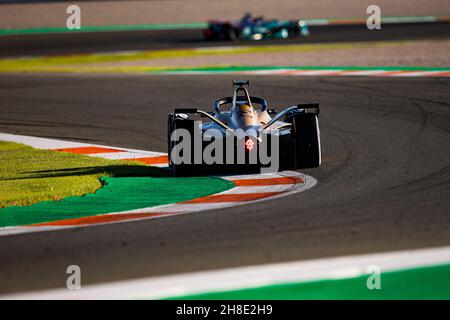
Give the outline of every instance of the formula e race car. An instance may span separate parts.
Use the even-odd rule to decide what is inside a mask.
[[[280,112],[274,109],[269,109],[266,100],[261,98],[250,96],[246,86],[249,86],[249,81],[232,81],[235,87],[233,96],[215,100],[213,104],[214,112],[208,112],[195,108],[176,109],[168,115],[168,143],[169,165],[176,175],[197,175],[210,170],[215,171],[247,171],[264,170],[273,172],[282,169],[291,169],[315,167],[321,165],[321,147],[318,117],[319,111],[319,103],[300,104],[289,107]]]
[[[292,38],[300,35],[305,36],[309,35],[309,30],[307,24],[302,20],[278,20],[274,19],[270,20],[266,20],[262,17],[253,17],[249,14],[246,14],[241,20],[232,22],[208,21],[208,28],[203,30],[203,35],[206,40],[222,40],[243,41],[269,39],[281,39]]]

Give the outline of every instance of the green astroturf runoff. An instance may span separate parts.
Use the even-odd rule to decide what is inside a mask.
[[[381,273],[380,288],[369,290],[367,284],[368,275],[363,275],[354,277],[339,279],[328,279],[306,282],[277,284],[253,288],[245,288],[237,290],[224,291],[220,292],[209,292],[195,295],[183,296],[171,298],[175,300],[184,299],[201,300],[205,299],[209,300],[218,299],[235,299],[239,300],[244,299],[276,299],[285,299],[289,300],[306,299],[316,299],[320,300],[335,299],[360,299],[364,300],[373,299],[383,299],[387,300],[404,299],[450,299],[450,264],[439,265],[406,269]]]

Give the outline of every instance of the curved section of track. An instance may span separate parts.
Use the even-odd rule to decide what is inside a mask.
[[[308,191],[265,202],[214,210],[207,215],[198,213],[169,217],[165,219],[136,221],[44,233],[37,233],[4,237],[0,243],[0,293],[65,286],[66,266],[76,263],[82,267],[84,284],[130,278],[333,256],[450,245],[450,199],[448,195],[450,184],[450,80],[446,78],[366,78],[362,77],[332,78],[262,77],[250,76],[252,94],[264,96],[274,108],[302,102],[319,101],[321,105],[320,123],[323,148],[323,163],[320,168],[301,171],[318,179],[319,185]],[[166,115],[175,107],[203,106],[206,110],[212,100],[230,90],[231,76],[185,76],[151,76],[1,75],[0,131],[140,149],[164,151],[166,146]]]
[[[176,178],[172,176],[169,170],[160,170],[158,175],[170,177],[169,186],[164,192],[162,180],[140,179],[136,181],[127,189],[121,188],[121,183],[107,191],[109,196],[97,202],[96,198],[111,184],[111,180],[103,179],[104,183],[103,188],[88,196],[76,197],[50,202],[39,203],[27,207],[13,206],[0,211],[0,218],[6,218],[6,224],[0,226],[0,236],[41,231],[54,231],[60,228],[78,227],[137,220],[160,218],[196,212],[204,212],[214,209],[221,209],[241,205],[248,205],[256,202],[267,201],[301,192],[309,189],[316,185],[317,181],[312,177],[301,173],[287,171],[259,174],[229,175],[218,177],[197,177],[201,179],[207,178],[206,183],[203,187],[207,192],[195,195],[188,193],[200,189],[202,181],[189,178]],[[0,133],[0,141],[20,143],[36,148],[110,159],[127,161],[131,160],[148,165],[167,169],[168,161],[167,154],[149,151],[128,149],[27,136],[6,134]],[[154,194],[157,190],[166,197],[165,202],[158,204],[149,200],[159,196]],[[149,202],[134,200],[136,188],[140,190],[141,198]],[[187,188],[177,190],[177,186],[187,182]],[[178,202],[175,196],[188,196]],[[79,201],[83,201],[90,206],[81,206]],[[142,191],[147,186],[155,188]],[[111,198],[111,192],[116,194]],[[133,207],[127,207],[131,202]],[[130,184],[129,180],[125,183]]]

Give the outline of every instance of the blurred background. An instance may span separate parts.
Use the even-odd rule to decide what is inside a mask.
[[[448,0],[380,0],[375,2],[368,0],[342,0],[338,1],[328,0],[281,0],[277,1],[269,0],[249,0],[245,1],[235,0],[224,1],[218,0],[169,0],[81,1],[15,1],[1,0],[3,4],[0,11],[0,28],[60,27],[65,27],[65,16],[61,14],[69,4],[77,4],[81,6],[82,10],[83,25],[88,26],[100,25],[169,23],[178,22],[182,23],[206,21],[210,19],[232,20],[238,19],[246,12],[250,12],[255,15],[263,15],[270,18],[287,19],[352,18],[366,18],[366,10],[369,5],[376,4],[380,6],[383,16],[440,16],[450,14],[450,5]]]

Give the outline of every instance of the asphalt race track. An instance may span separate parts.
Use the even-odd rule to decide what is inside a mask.
[[[3,237],[0,241],[0,293],[65,286],[67,265],[76,264],[82,267],[83,284],[123,279],[245,265],[445,245],[450,245],[450,78],[367,78],[361,77],[317,78],[268,76],[264,77],[250,77],[252,94],[266,97],[273,107],[282,107],[301,102],[319,101],[321,105],[320,123],[323,148],[323,163],[320,168],[301,171],[316,178],[320,183],[309,191],[263,203],[158,219]],[[175,107],[209,107],[213,99],[231,93],[231,76],[182,76],[17,75],[0,75],[0,132],[16,133],[82,141],[117,146],[165,151],[166,141],[166,115]]]
[[[123,50],[139,50],[185,48],[213,46],[269,44],[298,43],[352,42],[357,41],[393,41],[417,39],[435,39],[446,38],[450,36],[450,22],[435,22],[437,23],[399,24],[384,24],[381,29],[368,33],[365,25],[310,26],[311,37],[298,37],[293,39],[236,43],[228,41],[215,41],[207,42],[203,40],[202,30],[198,29],[147,31],[107,32],[40,34],[22,35],[0,36],[0,57],[14,56],[19,55],[66,54],[100,52]]]

